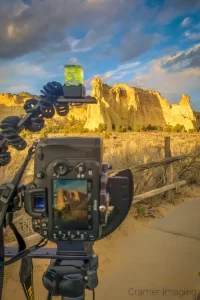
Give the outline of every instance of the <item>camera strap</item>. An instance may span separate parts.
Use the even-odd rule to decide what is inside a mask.
[[[20,281],[27,299],[28,300],[32,300],[36,299],[34,297],[33,278],[33,267],[32,258],[26,256],[21,259],[21,261],[19,274],[20,278]],[[26,245],[24,240],[23,238],[13,223],[11,223],[10,226],[17,240],[19,247],[18,253],[26,249]]]
[[[4,238],[3,231],[3,227],[4,226],[0,227],[0,261],[1,263],[4,263],[5,259],[4,248]],[[0,299],[2,299],[3,286],[4,272],[4,266],[3,264],[1,265],[0,263]]]
[[[33,267],[32,258],[26,256],[21,259],[21,260],[19,276],[20,276],[20,281],[24,291],[27,300],[33,300],[35,299],[34,295],[33,280]],[[18,253],[26,249],[26,245],[24,240],[23,238],[13,223],[11,223],[10,226],[17,240],[19,246]],[[4,248],[4,244],[3,227],[1,227],[0,230],[0,262],[4,262],[5,261]],[[3,284],[4,272],[4,264],[0,264],[0,299],[2,299]]]
[[[2,299],[3,282],[4,274],[4,264],[3,264],[5,260],[4,245],[3,228],[5,223],[6,215],[10,206],[12,203],[18,188],[18,186],[28,163],[30,160],[33,153],[34,153],[37,142],[29,148],[28,153],[22,166],[16,174],[14,178],[11,183],[7,183],[0,197],[0,264],[0,299]],[[33,268],[32,259],[28,257],[21,258],[20,276],[20,280],[28,300],[34,300],[33,285]],[[19,247],[19,252],[25,250],[26,245],[21,235],[18,231],[14,224],[11,221],[10,226],[17,239]]]

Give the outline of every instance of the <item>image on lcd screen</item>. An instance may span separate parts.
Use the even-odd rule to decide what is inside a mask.
[[[87,180],[71,180],[64,179],[60,180],[53,180],[54,205],[54,224],[58,229],[65,230],[75,230],[88,229],[88,201],[87,184]]]

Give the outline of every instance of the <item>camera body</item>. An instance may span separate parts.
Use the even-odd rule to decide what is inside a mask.
[[[102,142],[100,138],[66,137],[68,138],[60,138],[40,140],[39,141],[35,150],[34,180],[26,189],[24,196],[24,202],[25,210],[32,218],[32,224],[34,231],[54,242],[59,240],[64,241],[76,240],[89,241],[94,241],[100,238],[102,227],[106,225],[106,218],[109,201],[106,190],[107,176],[106,177],[107,165],[102,165]]]

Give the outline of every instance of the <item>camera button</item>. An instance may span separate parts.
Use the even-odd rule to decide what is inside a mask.
[[[93,170],[91,169],[88,170],[88,175],[91,176],[93,176]]]
[[[93,234],[89,234],[89,239],[94,240],[95,238]]]
[[[36,177],[39,179],[43,179],[45,176],[45,174],[41,171],[37,173]]]
[[[42,222],[41,225],[42,228],[47,228],[48,226],[46,222]]]
[[[85,172],[86,168],[85,163],[83,162],[79,162],[81,163],[78,163],[76,167],[76,171],[80,174]]]
[[[84,233],[81,233],[80,236],[81,240],[84,240],[85,238],[85,237]]]
[[[68,238],[66,234],[62,234],[62,240],[67,240]]]
[[[43,231],[43,236],[47,236],[48,234],[48,232],[47,231]]]
[[[53,233],[53,239],[56,240],[58,239],[58,237],[57,233]]]
[[[35,219],[32,221],[33,225],[33,226],[37,226],[38,224],[36,219]]]

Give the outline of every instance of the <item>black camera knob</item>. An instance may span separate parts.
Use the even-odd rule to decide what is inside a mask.
[[[68,168],[69,170],[68,164],[64,161],[59,161],[55,163],[54,168],[55,173],[59,175],[64,175],[68,173]]]
[[[57,282],[57,275],[54,270],[49,271],[45,272],[42,279],[44,286],[48,291],[52,292],[56,290]]]

